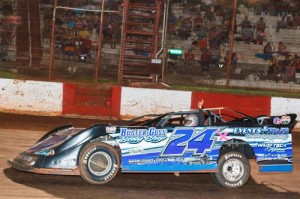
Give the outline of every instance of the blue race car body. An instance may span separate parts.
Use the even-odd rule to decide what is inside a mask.
[[[35,145],[12,160],[8,163],[14,168],[25,171],[48,174],[80,175],[87,181],[94,184],[103,184],[113,179],[120,167],[123,172],[173,172],[177,173],[186,172],[209,172],[216,183],[228,188],[240,187],[247,182],[250,172],[250,167],[248,159],[253,158],[257,161],[259,172],[291,172],[293,160],[292,151],[292,130],[296,122],[297,114],[288,114],[280,116],[265,116],[251,117],[244,114],[223,108],[201,110],[205,119],[203,125],[192,127],[184,126],[184,118],[189,114],[199,114],[199,110],[195,110],[175,112],[159,115],[149,115],[140,117],[130,121],[124,125],[97,124],[85,129],[75,128],[71,125],[62,126],[49,132],[38,141]]]

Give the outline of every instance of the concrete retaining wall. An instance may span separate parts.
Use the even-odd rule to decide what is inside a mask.
[[[62,106],[63,84],[61,83],[44,82],[38,81],[28,81],[20,80],[4,79],[0,79],[0,112],[8,112],[24,114],[45,115],[61,115],[62,111]]]
[[[146,114],[156,114],[173,111],[196,109],[199,100],[204,99],[204,104],[205,108],[220,107],[227,107],[247,114],[252,116],[265,114],[266,115],[282,115],[288,113],[294,113],[298,114],[298,122],[300,118],[300,99],[286,98],[263,96],[251,96],[231,94],[169,90],[123,87],[113,87],[107,94],[97,88],[89,87],[81,88],[74,84],[49,82],[0,79],[0,111],[5,112],[22,114],[43,115],[63,115],[89,116],[117,118],[126,119]]]

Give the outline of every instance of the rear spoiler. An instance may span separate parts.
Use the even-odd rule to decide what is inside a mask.
[[[297,114],[293,113],[291,114],[286,114],[291,117],[290,128],[291,129],[293,129],[297,123],[296,117],[297,119]]]

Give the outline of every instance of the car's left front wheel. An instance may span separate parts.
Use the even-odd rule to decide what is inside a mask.
[[[119,169],[120,163],[120,159],[118,154],[116,150],[112,146],[105,143],[99,142],[91,142],[85,146],[82,150],[80,154],[80,173],[82,178],[88,182],[92,184],[104,184],[112,180],[117,174]]]

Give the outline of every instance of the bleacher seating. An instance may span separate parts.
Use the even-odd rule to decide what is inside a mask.
[[[254,24],[258,21],[261,16],[263,17],[267,25],[266,34],[264,45],[253,44],[246,44],[240,41],[234,41],[234,46],[233,51],[237,52],[238,60],[238,67],[247,67],[252,64],[255,65],[261,65],[264,71],[269,64],[269,61],[254,57],[256,53],[261,53],[265,44],[268,42],[272,43],[275,52],[279,41],[281,41],[287,46],[287,50],[293,54],[300,54],[300,37],[298,36],[300,33],[300,29],[282,29],[278,32],[276,32],[276,28],[277,22],[282,18],[279,16],[259,15],[256,14],[247,9],[246,7],[240,6],[238,13],[236,17],[237,24],[240,25],[246,14],[250,22]],[[194,30],[191,37],[186,40],[182,40],[174,38],[170,39],[169,37],[166,43],[166,49],[174,47],[182,48],[185,53],[188,49],[193,48],[193,52],[195,55],[195,59],[198,60],[201,53],[198,48],[198,46],[192,44],[196,37],[197,34]],[[111,49],[104,45],[105,50],[102,58],[106,60],[110,60],[109,63],[113,65],[118,65],[118,61],[119,47],[115,49]],[[193,13],[185,13],[183,5],[181,3],[177,3],[172,5],[172,11],[178,19],[179,16],[195,18],[197,14]],[[41,63],[47,65],[49,64],[49,57],[50,47],[49,43],[45,42],[44,41],[43,45],[43,58]],[[227,51],[229,50],[228,45],[221,45],[221,60],[223,60]],[[15,56],[15,44],[12,44],[9,48],[9,57],[13,59]],[[216,16],[215,25],[221,26],[223,17],[221,16]],[[240,37],[240,28],[238,28],[236,35]],[[43,27],[43,16],[41,16],[41,23]],[[200,12],[203,17],[205,12]],[[195,7],[198,9],[200,7]]]
[[[264,17],[264,19],[267,25],[266,31],[266,35],[264,45],[268,42],[272,44],[274,48],[274,52],[278,51],[277,50],[277,46],[280,41],[284,43],[287,47],[288,52],[292,54],[300,54],[300,39],[298,35],[300,34],[300,30],[298,28],[292,29],[282,29],[278,32],[276,32],[277,21],[281,20],[281,16],[258,15],[254,14],[244,7],[240,10],[241,14],[237,14],[237,24],[240,25],[246,14],[250,22],[254,25],[260,17]],[[238,54],[239,59],[238,62],[240,65],[247,64],[257,64],[266,66],[269,65],[269,61],[254,57],[256,53],[261,53],[264,46],[260,45],[252,44],[246,44],[243,42],[234,42],[234,51],[239,53]],[[238,29],[239,34],[240,29]],[[276,52],[274,55],[276,56]]]

